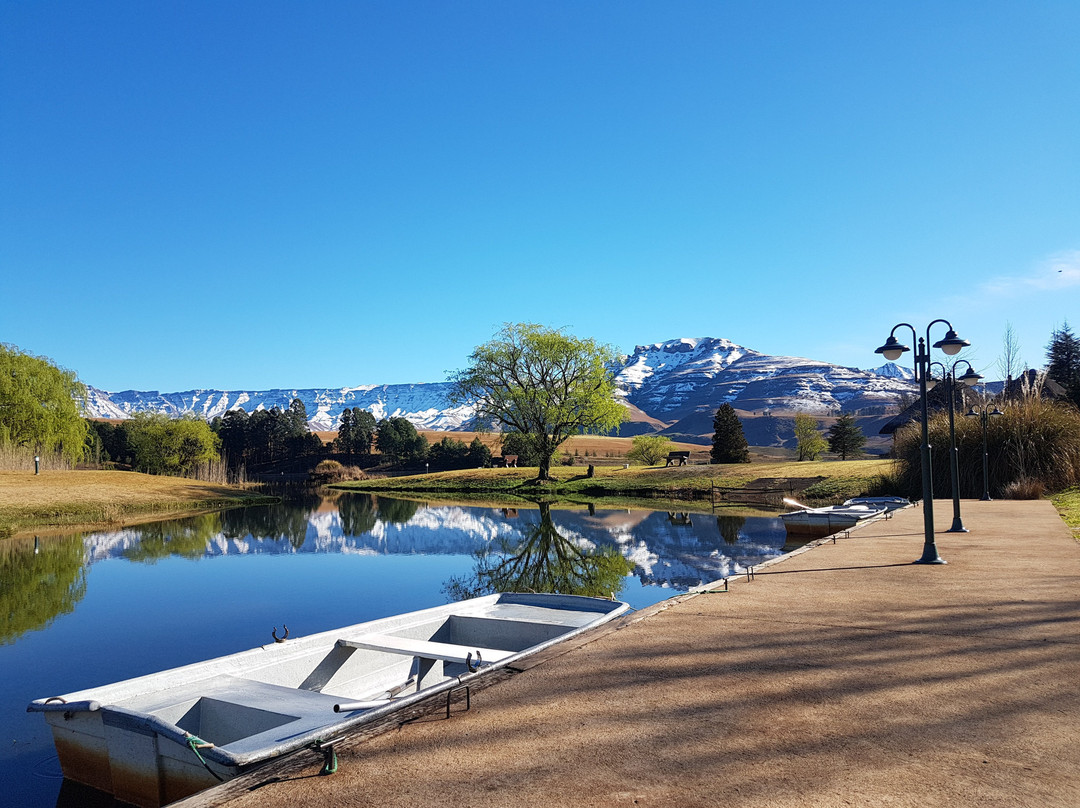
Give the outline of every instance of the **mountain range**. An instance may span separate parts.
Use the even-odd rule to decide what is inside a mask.
[[[766,355],[721,338],[682,338],[637,347],[614,368],[619,391],[630,413],[630,422],[621,429],[623,436],[654,431],[685,438],[711,434],[711,418],[720,404],[729,403],[748,417],[789,415],[804,412],[823,416],[843,412],[877,416],[915,391],[912,371],[890,363],[867,371],[799,357]],[[449,404],[449,382],[427,383],[308,389],[275,389],[255,391],[197,389],[179,392],[135,391],[108,392],[89,386],[86,410],[90,417],[124,419],[139,411],[161,412],[173,416],[192,412],[209,419],[239,407],[249,412],[276,407],[286,409],[294,398],[304,402],[313,431],[336,430],[343,408],[356,406],[369,411],[378,419],[395,416],[405,417],[421,429],[443,431],[468,430],[473,424],[473,407]],[[776,441],[756,441],[748,434],[750,441],[764,446]]]

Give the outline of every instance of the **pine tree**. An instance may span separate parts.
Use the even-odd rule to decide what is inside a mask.
[[[729,404],[725,403],[718,409],[713,421],[714,433],[710,457],[712,463],[743,463],[750,462],[748,446],[741,423],[733,407]]]
[[[1066,322],[1063,326],[1052,333],[1051,341],[1047,348],[1047,376],[1065,388],[1071,401],[1080,407],[1080,340],[1074,335]]]
[[[350,456],[354,453],[353,442],[353,411],[349,408],[344,408],[339,420],[338,433],[334,446],[336,451]]]
[[[861,429],[857,424],[853,414],[848,413],[840,416],[828,431],[828,438],[829,450],[835,454],[839,454],[842,460],[846,460],[848,455],[857,456],[862,454],[862,448],[865,443],[866,439]]]

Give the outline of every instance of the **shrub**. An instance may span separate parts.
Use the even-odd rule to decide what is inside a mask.
[[[989,420],[987,427],[987,448],[990,494],[994,497],[1002,497],[1011,485],[1015,490],[1033,490],[1032,485],[1039,484],[1044,492],[1061,491],[1080,482],[1080,412],[1070,404],[1042,399],[1033,395],[1006,403],[1003,415]],[[966,417],[957,412],[955,424],[960,490],[961,497],[979,498],[983,491],[982,464],[982,435],[980,419]],[[915,421],[896,433],[895,452],[900,464],[898,481],[906,494],[918,496],[921,490],[920,425]],[[943,412],[931,416],[928,426],[932,455],[931,463],[935,496],[951,496],[948,414]]]
[[[631,463],[649,466],[656,465],[666,458],[669,452],[673,450],[674,444],[667,436],[653,435],[640,435],[633,438],[632,447],[628,453],[627,458]]]
[[[1025,478],[1008,483],[1004,488],[1001,495],[1006,499],[1028,500],[1041,499],[1046,493],[1046,488],[1042,481]]]
[[[326,459],[318,463],[310,475],[311,480],[318,483],[325,484],[351,480],[361,480],[366,479],[365,473],[356,466],[345,466],[336,460]]]

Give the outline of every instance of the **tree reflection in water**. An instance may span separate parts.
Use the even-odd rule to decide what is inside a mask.
[[[634,565],[615,548],[610,547],[591,551],[586,550],[561,535],[553,522],[549,503],[539,503],[540,520],[537,524],[526,526],[519,540],[504,539],[498,548],[488,548],[477,553],[476,565],[470,575],[452,578],[443,586],[443,591],[452,601],[500,592],[537,592],[609,597],[620,593]]]
[[[222,513],[210,513],[197,516],[140,525],[131,529],[140,535],[139,543],[123,550],[123,557],[132,562],[153,563],[160,559],[172,556],[178,556],[190,559],[200,558],[205,555],[209,542],[222,531]]]
[[[746,523],[746,517],[730,515],[719,515],[716,517],[719,532],[726,544],[731,545],[737,544],[740,532],[744,527]]]
[[[59,615],[71,613],[86,593],[86,577],[82,534],[51,539],[6,539],[0,543],[0,645],[10,644],[26,632],[44,628]]]

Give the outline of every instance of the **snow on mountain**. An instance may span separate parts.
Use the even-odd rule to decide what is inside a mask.
[[[891,361],[879,367],[866,371],[887,378],[900,379],[912,382],[915,382],[915,374],[913,369],[900,366]]]
[[[723,402],[746,411],[770,410],[821,413],[840,410],[850,411],[895,404],[902,393],[913,392],[912,372],[890,363],[873,370],[861,370],[798,357],[764,355],[725,339],[705,337],[679,339],[639,346],[616,369],[616,381],[626,401],[654,419],[670,424],[698,412],[713,411]],[[86,412],[93,417],[125,418],[141,410],[177,415],[190,411],[211,419],[237,407],[249,412],[275,407],[286,410],[294,398],[304,402],[312,430],[335,430],[344,407],[368,409],[377,419],[403,416],[422,429],[449,431],[468,429],[475,411],[468,405],[450,406],[449,382],[253,391],[194,390],[172,393],[133,391],[110,393],[89,387]]]
[[[423,429],[452,431],[462,429],[472,416],[472,407],[451,405],[448,399],[449,382],[405,385],[374,385],[340,388],[306,389],[278,389],[259,391],[192,390],[173,393],[132,391],[109,393],[90,387],[86,409],[92,417],[126,418],[139,411],[161,412],[173,417],[191,411],[209,420],[232,409],[241,408],[248,412],[274,408],[287,409],[294,399],[302,400],[307,411],[309,427],[314,430],[336,430],[344,408],[360,407],[373,413],[376,419],[404,417]]]
[[[901,393],[910,391],[910,383],[904,379],[798,357],[765,355],[723,339],[702,338],[676,340],[637,348],[625,363],[617,378],[629,401],[651,416],[669,421],[680,419],[698,410],[714,409],[724,402],[748,411],[769,409],[818,413],[839,410],[850,411],[895,403]]]

